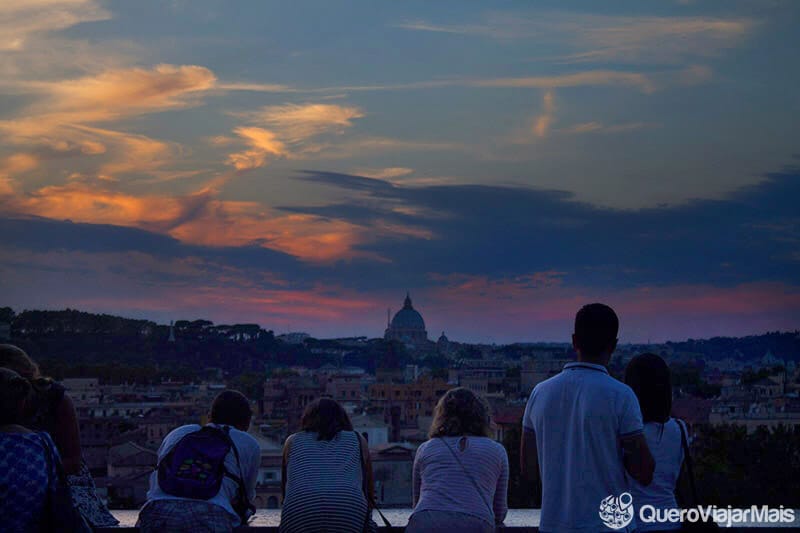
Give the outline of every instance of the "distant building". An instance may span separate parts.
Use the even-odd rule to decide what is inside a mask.
[[[395,314],[391,321],[387,326],[384,336],[385,340],[395,340],[411,347],[418,347],[423,345],[428,342],[428,338],[424,320],[421,314],[413,307],[410,295],[408,292],[404,302],[403,308]]]
[[[375,484],[375,493],[377,502],[383,507],[410,507],[412,503],[412,471],[414,455],[416,450],[414,446],[403,443],[387,443],[371,449],[370,453],[373,469]]]
[[[118,508],[138,508],[146,501],[146,493],[149,487],[149,478],[157,463],[157,453],[153,450],[140,446],[132,441],[110,448],[108,460],[108,492],[110,504]]]
[[[310,334],[303,332],[289,332],[291,333],[282,334],[277,337],[277,339],[289,344],[302,344],[306,339],[310,338]]]
[[[98,378],[65,378],[61,383],[69,394],[75,405],[98,404],[101,396]]]

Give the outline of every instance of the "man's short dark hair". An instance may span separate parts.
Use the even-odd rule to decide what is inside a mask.
[[[249,401],[241,392],[234,390],[225,390],[217,395],[213,401],[210,414],[210,422],[217,424],[230,425],[235,427],[248,426],[252,415],[252,412]]]
[[[619,327],[619,320],[613,309],[605,304],[597,303],[592,303],[581,308],[576,315],[574,330],[577,348],[581,351],[582,355],[590,357],[599,357],[616,343]]]

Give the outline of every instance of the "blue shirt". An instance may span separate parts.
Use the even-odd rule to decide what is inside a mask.
[[[14,433],[0,432],[0,522],[2,531],[18,533],[40,531],[48,491],[54,490],[57,477],[54,463],[58,459],[55,445],[48,434],[44,432],[24,433]],[[56,455],[52,461],[48,461],[45,440]]]
[[[531,393],[523,419],[523,428],[535,430],[543,492],[540,525],[540,532],[586,532],[611,531],[603,523],[599,514],[601,502],[609,496],[617,497],[630,490],[624,467],[620,437],[642,433],[643,427],[638,400],[630,387],[611,377],[604,366],[581,362],[567,364],[561,373],[537,385]],[[617,531],[631,531],[635,529],[635,516],[628,526]]]

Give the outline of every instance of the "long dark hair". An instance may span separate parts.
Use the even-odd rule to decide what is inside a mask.
[[[663,423],[667,422],[670,416],[672,405],[672,392],[671,375],[668,365],[660,356],[652,353],[644,353],[634,357],[627,366],[625,373],[625,383],[632,388],[638,398],[644,423],[653,422]]]
[[[31,386],[28,381],[13,370],[0,367],[0,425],[13,424],[17,424],[22,423],[24,407],[24,403],[28,398],[31,392]]]
[[[460,387],[450,390],[444,394],[435,407],[433,419],[429,434],[430,438],[450,436],[475,436],[492,437],[491,423],[488,405],[484,399],[468,389]]]
[[[326,398],[322,398],[313,402],[306,407],[301,419],[301,426],[303,431],[317,432],[318,440],[331,440],[341,431],[353,431],[353,426],[349,416],[342,406],[333,399]]]

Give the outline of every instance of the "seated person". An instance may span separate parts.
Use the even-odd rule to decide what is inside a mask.
[[[245,523],[254,512],[251,503],[255,497],[255,489],[261,454],[259,443],[247,432],[252,414],[247,398],[238,391],[227,390],[220,393],[213,401],[209,417],[210,422],[205,426],[195,424],[178,427],[166,436],[158,451],[158,467],[151,475],[147,501],[141,511],[137,525],[143,533],[164,531],[177,532],[228,532]]]
[[[52,492],[57,481],[56,464],[58,457],[54,444],[47,432],[34,432],[20,425],[25,416],[26,404],[32,393],[30,383],[15,372],[6,368],[0,368],[0,523],[3,531],[24,532],[35,532],[48,530],[48,495]]]

